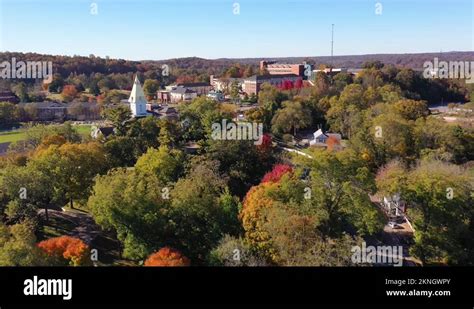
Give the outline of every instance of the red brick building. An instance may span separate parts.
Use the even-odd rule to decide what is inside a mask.
[[[285,75],[292,74],[304,77],[304,71],[305,69],[304,64],[280,64],[273,61],[260,61],[260,69],[261,71],[265,70],[267,71],[269,75]]]
[[[299,80],[303,80],[301,76],[293,74],[279,74],[277,75],[255,75],[251,77],[244,79],[243,87],[243,91],[249,95],[253,93],[257,95],[263,83],[267,83],[272,85],[278,87],[285,81],[291,81],[293,84]]]

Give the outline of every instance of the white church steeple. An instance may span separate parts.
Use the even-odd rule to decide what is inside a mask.
[[[146,107],[147,102],[141,85],[137,75],[136,74],[132,90],[128,101],[130,103],[130,107],[133,117],[142,117],[147,116],[147,112]]]

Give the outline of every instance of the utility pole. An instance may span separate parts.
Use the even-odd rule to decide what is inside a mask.
[[[333,60],[334,50],[334,24],[332,24],[332,28],[331,43],[331,71],[334,64]]]

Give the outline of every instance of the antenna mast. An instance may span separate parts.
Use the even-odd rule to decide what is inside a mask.
[[[331,43],[331,65],[334,66],[333,58],[334,52],[334,24],[332,24],[332,28]]]

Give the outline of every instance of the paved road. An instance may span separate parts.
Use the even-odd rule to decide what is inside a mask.
[[[95,238],[101,235],[102,231],[99,226],[95,223],[93,219],[89,214],[85,213],[81,213],[78,211],[68,211],[48,210],[48,214],[50,219],[54,219],[54,218],[66,221],[74,226],[72,230],[66,232],[67,235],[78,238],[82,240],[90,246],[95,239]],[[38,215],[43,219],[45,215],[45,209],[38,210]]]

